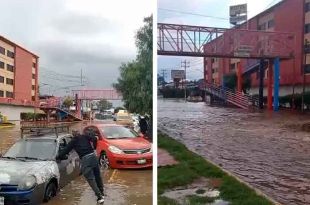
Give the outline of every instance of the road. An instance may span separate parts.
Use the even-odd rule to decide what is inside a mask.
[[[301,205],[310,204],[310,133],[302,131],[298,129],[299,125],[304,123],[309,122],[309,116],[304,116],[293,114],[286,112],[274,113],[270,112],[258,113],[252,113],[239,109],[230,108],[210,107],[203,103],[191,103],[182,101],[162,100],[158,100],[158,125],[159,129],[164,131],[174,138],[185,144],[189,149],[210,160],[235,174],[242,179],[281,203],[289,205]]]
[[[152,170],[120,170],[112,169],[101,173],[104,177],[104,181],[107,195],[105,204],[112,205],[152,205]],[[47,204],[50,205],[59,205],[63,204],[70,205],[85,205],[96,204],[96,198],[91,189],[83,177],[79,177],[73,181],[62,189],[58,195]],[[14,127],[16,128],[0,129],[0,149],[1,153],[5,152],[20,136],[19,126]],[[79,124],[74,126],[77,127],[81,125]]]

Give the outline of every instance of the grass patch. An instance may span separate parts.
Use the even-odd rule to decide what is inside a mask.
[[[178,202],[176,202],[175,200],[171,199],[168,199],[170,198],[160,196],[158,199],[158,204],[163,205],[179,205]]]
[[[221,180],[219,188],[221,198],[229,202],[233,205],[273,205],[270,201],[263,197],[256,194],[254,190],[236,180],[236,179],[228,175],[217,167],[208,162],[200,156],[188,150],[184,145],[162,133],[158,132],[158,146],[163,149],[167,150],[179,163],[179,164],[172,166],[158,168],[158,194],[161,195],[166,190],[174,187],[181,186],[192,183],[196,179],[200,177],[213,178],[217,178]],[[169,204],[162,197],[159,197],[158,205],[164,205]],[[196,204],[194,202],[190,204]]]
[[[209,197],[202,197],[194,195],[190,195],[192,196],[187,196],[187,200],[188,199],[190,204],[201,205],[205,205],[207,203],[211,203],[215,201],[215,198]]]

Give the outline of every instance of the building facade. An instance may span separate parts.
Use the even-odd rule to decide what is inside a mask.
[[[304,54],[304,46],[307,39],[310,43],[310,0],[284,0],[252,18],[237,27],[243,29],[269,31],[289,32],[295,34],[295,40],[294,59],[285,60],[281,60],[280,65],[280,95],[285,95],[295,93],[301,93],[304,80],[304,68],[309,67],[309,74],[310,72],[310,54]],[[242,73],[248,69],[253,65],[258,63],[258,59],[241,59],[219,58],[208,58],[210,57],[204,59],[204,78],[206,82],[221,85],[223,82],[223,76],[229,73],[236,72],[238,63],[240,63]],[[259,75],[258,71],[250,75],[251,81],[251,94],[258,94],[259,79]],[[264,76],[264,86],[265,88],[264,95],[267,95],[266,89],[267,83],[268,68],[266,68]],[[305,77],[306,87],[310,89],[310,76],[306,72]]]
[[[38,102],[38,61],[39,57],[33,53],[14,43],[4,37],[0,36],[0,112],[5,115],[8,116],[9,120],[19,120],[19,113],[25,110],[25,112],[33,111]],[[15,109],[17,113],[14,112]]]

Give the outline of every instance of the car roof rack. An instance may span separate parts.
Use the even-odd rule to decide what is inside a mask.
[[[44,123],[44,124],[33,123],[33,124],[22,125],[20,129],[21,129],[21,138],[25,138],[27,137],[26,135],[30,136],[31,137],[37,137],[41,136],[45,134],[55,134],[56,136],[56,138],[58,138],[60,133],[69,133],[69,127],[68,125],[58,124],[48,124]]]

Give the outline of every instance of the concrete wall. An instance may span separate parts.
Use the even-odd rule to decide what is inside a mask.
[[[32,107],[18,106],[10,105],[6,105],[0,104],[0,111],[3,115],[7,116],[9,121],[19,121],[20,119],[20,113],[25,112],[34,112],[34,108]]]

